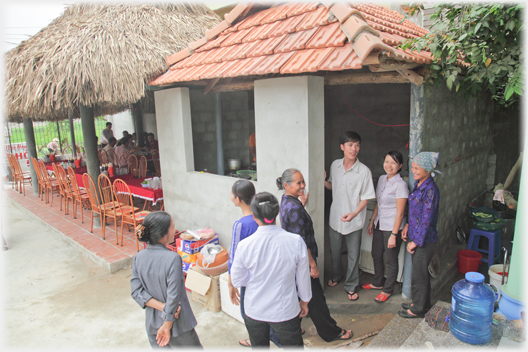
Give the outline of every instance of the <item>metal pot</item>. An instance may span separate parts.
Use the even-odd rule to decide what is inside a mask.
[[[239,159],[227,159],[228,167],[231,170],[239,170],[241,166],[241,160]]]

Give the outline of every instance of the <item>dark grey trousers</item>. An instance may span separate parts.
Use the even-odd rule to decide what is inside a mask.
[[[374,268],[375,272],[372,285],[376,287],[383,287],[382,291],[386,293],[392,294],[396,283],[399,268],[398,257],[400,250],[401,243],[402,243],[401,233],[400,231],[396,237],[396,248],[388,248],[388,241],[392,231],[381,231],[377,225],[373,230],[372,246],[372,250],[371,252],[374,264]],[[385,256],[387,267],[387,277],[385,280],[385,273],[384,256]]]
[[[417,246],[412,257],[412,268],[411,289],[413,306],[411,308],[411,312],[414,314],[425,314],[431,307],[431,294],[430,275],[428,270],[428,266],[434,255],[436,250],[437,244],[436,242],[432,243],[425,243],[423,247]]]
[[[359,284],[359,262],[361,243],[362,229],[344,235],[337,232],[330,227],[329,228],[329,232],[330,246],[332,261],[333,277],[335,281],[339,281],[343,278],[342,255],[342,245],[343,238],[344,236],[347,248],[347,270],[345,279],[344,288],[347,292],[356,292]]]
[[[194,329],[193,329],[186,332],[182,333],[175,337],[171,337],[170,341],[166,346],[162,347],[159,346],[156,341],[156,335],[148,335],[150,345],[153,349],[170,348],[174,349],[183,347],[188,348],[194,348],[203,349],[203,346],[202,346],[198,336]]]

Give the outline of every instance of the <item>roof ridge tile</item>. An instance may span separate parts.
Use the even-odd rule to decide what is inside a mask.
[[[356,39],[352,44],[352,45],[362,63],[365,58],[369,55],[372,50],[376,49],[388,51],[394,51],[394,48],[383,43],[381,39],[369,32],[362,32]]]
[[[230,12],[225,14],[224,18],[230,25],[247,9],[248,5],[249,4],[243,3],[238,3]]]
[[[350,43],[353,43],[360,33],[369,32],[376,36],[381,35],[374,29],[365,21],[357,15],[351,15],[343,24],[339,24],[341,29],[347,37]]]

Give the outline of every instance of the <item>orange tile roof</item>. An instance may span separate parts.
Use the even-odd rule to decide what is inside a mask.
[[[246,16],[252,5],[243,3],[238,4],[230,13],[225,15],[225,21],[208,31],[206,37],[189,44],[189,47],[167,58],[170,69],[149,83],[152,86],[208,79],[273,74],[296,74],[306,72],[329,71],[339,71],[351,69],[361,69],[365,61],[373,51],[382,53],[397,60],[422,64],[431,62],[431,54],[427,52],[417,53],[394,48],[406,39],[427,34],[427,30],[407,20],[402,21],[404,17],[397,12],[378,5],[356,3],[352,4],[340,3],[323,5],[316,2],[304,3],[287,3],[260,11]]]

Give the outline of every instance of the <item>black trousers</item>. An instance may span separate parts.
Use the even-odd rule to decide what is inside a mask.
[[[381,231],[377,225],[373,230],[372,248],[371,252],[374,264],[374,270],[375,272],[372,285],[376,287],[383,287],[382,291],[386,293],[392,294],[397,280],[397,276],[399,268],[398,257],[402,240],[400,233],[396,237],[396,248],[388,248],[388,241],[392,231]],[[385,274],[384,255],[385,255],[387,266],[387,277],[385,280]]]
[[[312,297],[308,304],[309,313],[308,313],[317,330],[318,335],[327,342],[334,340],[343,331],[339,326],[338,328],[336,321],[331,317],[330,312],[326,303],[326,297],[325,299],[323,288],[318,278],[311,278]]]
[[[413,306],[410,309],[413,314],[422,314],[427,312],[431,307],[431,288],[428,267],[429,264],[436,251],[437,243],[425,243],[423,247],[416,246],[414,254],[412,256],[412,268],[411,289]]]
[[[159,346],[156,341],[156,335],[148,335],[149,342],[153,350],[154,349],[174,349],[179,348],[192,349],[190,348],[197,349],[203,349],[200,340],[194,328],[177,336],[176,337],[172,336],[169,342],[166,346],[162,347]]]
[[[270,326],[276,332],[283,348],[293,347],[302,348],[304,347],[300,325],[300,318],[297,316],[287,321],[279,322],[268,322],[255,320],[244,314],[244,319],[247,331],[248,331],[250,341],[253,348],[260,347],[270,347],[270,340],[269,336],[270,332]]]

